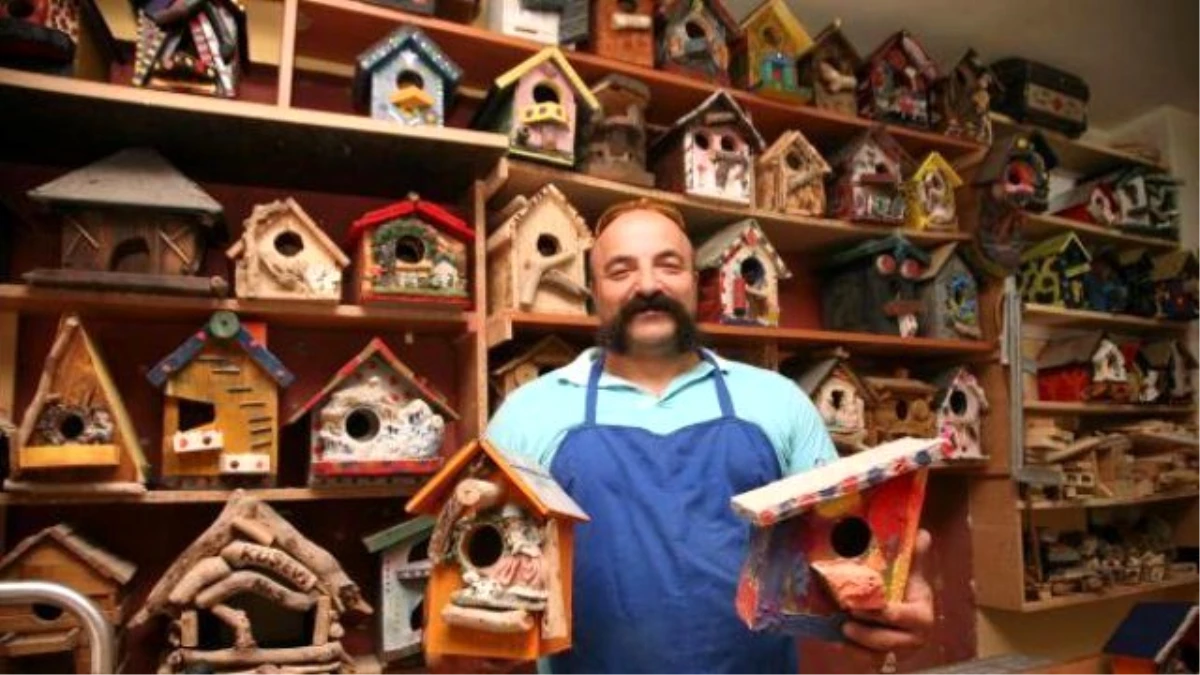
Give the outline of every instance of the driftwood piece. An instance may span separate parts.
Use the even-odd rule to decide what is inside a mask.
[[[341,623],[337,621],[331,621],[329,628],[329,638],[335,640],[340,640],[345,634],[345,630]]]
[[[288,648],[243,650],[234,648],[217,650],[200,650],[180,649],[173,652],[168,658],[169,664],[177,671],[194,664],[205,664],[215,669],[231,667],[254,666],[264,664],[288,665],[335,661],[347,662],[349,658],[340,642],[332,642],[325,645]]]
[[[62,482],[48,483],[14,480],[9,479],[4,481],[4,490],[12,492],[35,493],[47,495],[80,495],[99,494],[136,496],[147,493],[147,487],[141,483],[127,482]]]
[[[231,567],[240,568],[253,567],[270,571],[285,579],[301,591],[309,591],[317,582],[316,576],[296,560],[281,550],[235,540],[221,550],[221,556]]]
[[[30,414],[41,410],[49,395],[53,380],[62,357],[80,324],[77,317],[72,316],[64,320],[62,329],[58,333],[45,360],[37,388],[19,427],[16,443],[17,447],[23,447],[28,444],[37,420],[37,414]]]
[[[276,517],[273,528],[277,534],[275,545],[287,552],[306,567],[316,573],[319,583],[325,585],[336,603],[335,607],[339,612],[348,609],[369,615],[373,613],[372,607],[364,600],[356,583],[351,580],[332,555],[307,539],[289,523],[280,517]]]
[[[196,605],[205,608],[211,608],[226,599],[243,592],[250,592],[265,598],[290,610],[300,612],[309,610],[314,604],[314,597],[288,589],[264,574],[255,571],[241,570],[229,575],[220,581],[206,588],[196,596]]]
[[[211,611],[213,615],[232,628],[235,632],[235,648],[240,649],[251,649],[258,646],[253,636],[251,622],[245,612],[223,604],[212,607]]]
[[[270,546],[274,540],[274,535],[269,528],[258,522],[244,517],[234,517],[231,522],[232,526],[244,535],[253,541],[263,546]]]
[[[199,624],[197,612],[193,609],[182,612],[177,622],[179,633],[179,638],[180,646],[187,648],[196,648],[199,644]]]
[[[331,604],[330,599],[326,596],[322,596],[317,599],[316,612],[314,619],[313,634],[313,645],[325,645],[329,640],[329,634],[332,621],[331,613]]]
[[[181,606],[188,604],[196,595],[201,590],[220,580],[230,576],[232,569],[226,561],[219,557],[210,557],[199,561],[178,583],[170,593],[168,599],[171,604]]]
[[[67,269],[37,269],[24,274],[23,278],[31,285],[38,286],[136,292],[147,292],[168,295],[212,297],[225,297],[228,293],[228,283],[221,277],[207,277]]]
[[[499,502],[504,493],[503,487],[497,483],[489,481],[471,478],[467,478],[460,481],[455,488],[455,498],[465,507],[480,510],[493,506]]]
[[[534,624],[532,617],[527,611],[519,609],[500,611],[466,607],[451,604],[447,604],[442,610],[441,615],[444,621],[450,625],[484,632],[509,634],[525,632],[533,628]]]
[[[561,554],[557,523],[552,519],[546,522],[543,549],[543,556],[546,572],[546,590],[548,595],[546,607],[542,614],[541,629],[542,638],[548,640],[568,637],[568,626],[564,604],[563,587],[560,571],[561,567]]]

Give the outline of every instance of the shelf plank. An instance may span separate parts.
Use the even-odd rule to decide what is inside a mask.
[[[12,492],[0,493],[0,505],[47,506],[57,506],[73,504],[189,504],[222,503],[227,501],[233,490],[213,489],[209,490],[149,490],[140,494],[101,493],[87,494],[45,494],[22,492]],[[268,502],[289,502],[405,498],[415,493],[422,479],[412,478],[396,484],[335,487],[295,487],[252,489],[245,490],[248,494]]]
[[[1185,500],[1194,500],[1200,497],[1200,491],[1192,490],[1154,494],[1143,497],[1115,498],[1102,498],[1082,500],[1040,501],[1030,503],[1022,500],[1017,502],[1017,510],[1030,510],[1034,511],[1049,510],[1085,510],[1137,505],[1168,501]]]
[[[1085,310],[1071,309],[1050,305],[1028,303],[1024,305],[1024,323],[1051,327],[1088,329],[1104,329],[1116,331],[1150,332],[1154,331],[1173,332],[1185,332],[1189,327],[1191,322],[1161,320],[1125,314],[1118,314]]]
[[[1145,247],[1154,252],[1172,251],[1180,246],[1179,242],[1161,238],[1127,233],[1117,228],[1112,228],[1094,224],[1081,222],[1053,215],[1026,212],[1024,221],[1021,226],[1022,233],[1026,239],[1033,241],[1044,239],[1069,231],[1074,233],[1087,243],[1111,244],[1123,247]]]
[[[1048,401],[1025,401],[1024,410],[1029,413],[1059,414],[1084,416],[1089,415],[1139,415],[1150,416],[1161,415],[1194,414],[1197,410],[1196,405],[1154,405],[1120,404]]]
[[[1090,176],[1130,165],[1142,166],[1163,171],[1170,170],[1165,165],[1147,160],[1136,155],[1093,142],[1080,139],[1072,139],[1060,133],[1030,125],[1023,125],[1004,115],[997,113],[991,113],[993,125],[997,137],[1013,129],[1038,130],[1043,134],[1058,158],[1060,168]]]
[[[1025,613],[1037,612],[1089,604],[1116,598],[1145,595],[1168,589],[1181,588],[1195,585],[1200,581],[1200,577],[1194,576],[1186,576],[1157,583],[1149,583],[1132,586],[1117,586],[1098,593],[1080,593],[1037,601],[1027,601],[1023,603],[1020,612]]]

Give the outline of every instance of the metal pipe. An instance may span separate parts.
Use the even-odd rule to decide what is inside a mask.
[[[81,621],[89,636],[91,672],[97,674],[114,673],[114,641],[113,628],[95,603],[75,590],[60,584],[41,581],[18,581],[14,582],[0,582],[0,605],[32,603],[51,604],[75,614]]]

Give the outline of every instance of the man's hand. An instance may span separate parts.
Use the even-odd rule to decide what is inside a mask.
[[[932,590],[925,575],[932,536],[924,529],[918,531],[914,548],[912,565],[903,602],[890,604],[882,610],[852,612],[852,618],[843,625],[843,635],[854,644],[879,652],[916,648],[923,645],[935,619]]]

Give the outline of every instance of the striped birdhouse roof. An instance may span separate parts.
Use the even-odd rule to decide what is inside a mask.
[[[64,523],[49,527],[20,541],[0,562],[0,575],[23,558],[38,545],[44,542],[51,542],[69,553],[98,574],[120,586],[127,584],[135,574],[137,566],[93,544],[75,532],[72,526]]]
[[[147,378],[155,387],[160,387],[197,357],[211,341],[223,341],[235,343],[280,387],[288,387],[296,378],[268,348],[253,335],[246,325],[241,323],[235,313],[227,311],[220,311],[213,314],[209,321],[186,340],[183,344],[153,367],[147,374]]]
[[[695,252],[697,270],[703,270],[719,268],[728,262],[742,248],[749,247],[763,252],[774,267],[778,278],[786,279],[791,277],[791,273],[776,250],[770,242],[755,219],[749,218],[726,226],[707,240]]]
[[[416,215],[426,222],[449,235],[464,242],[473,241],[475,231],[462,220],[446,209],[432,202],[423,200],[415,193],[410,193],[406,199],[366,213],[352,224],[347,236],[347,241],[351,246],[355,245],[364,234],[385,223],[397,219]]]

